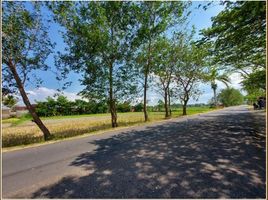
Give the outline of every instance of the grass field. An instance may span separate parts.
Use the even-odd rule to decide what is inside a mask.
[[[104,114],[77,115],[71,116],[62,116],[46,117],[42,117],[43,122],[48,128],[52,134],[55,140],[63,138],[70,137],[107,129],[111,128],[111,121],[109,112]],[[23,117],[19,119],[15,118],[2,120],[3,125],[2,134],[2,146],[7,147],[21,145],[25,145],[33,143],[43,142],[43,137],[42,133],[29,117]],[[120,127],[126,126],[130,126],[135,124],[144,123],[144,117],[142,112],[131,112],[127,113],[118,113],[118,123]],[[205,112],[213,110],[212,108],[204,107],[189,107],[187,111],[189,115]],[[165,119],[165,112],[149,112],[149,118],[151,122]],[[181,116],[182,110],[177,110],[172,113],[172,117],[177,117]]]

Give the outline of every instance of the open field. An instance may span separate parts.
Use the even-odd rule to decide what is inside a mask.
[[[111,121],[109,112],[104,114],[79,115],[77,116],[64,116],[46,117],[42,118],[44,124],[48,127],[52,134],[54,139],[57,139],[75,136],[111,128]],[[18,119],[15,118],[2,120],[3,126],[2,137],[3,147],[8,147],[20,145],[24,145],[34,143],[43,142],[43,136],[41,132],[36,125],[32,122],[30,118],[22,117],[24,118]],[[118,122],[120,127],[133,125],[135,124],[144,123],[144,118],[142,112],[130,112],[128,113],[118,113]],[[213,110],[212,108],[204,107],[188,107],[188,115],[200,113],[209,111]],[[157,121],[165,119],[164,112],[150,112],[149,115],[150,121]],[[181,116],[182,110],[178,110],[173,112],[173,117],[177,117]]]

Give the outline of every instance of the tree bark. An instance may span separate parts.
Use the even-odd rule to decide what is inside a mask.
[[[183,115],[187,115],[187,107],[188,99],[186,99],[185,101],[184,99],[183,106]]]
[[[109,66],[110,64],[109,71],[109,103],[110,107],[111,119],[112,127],[118,127],[117,120],[116,103],[115,99],[114,99],[113,82],[113,64],[115,60],[114,60],[115,58],[113,54],[112,54],[109,61]],[[114,29],[114,25],[112,22],[111,29],[111,37],[112,49],[114,49]],[[112,20],[113,22],[113,19]]]
[[[183,105],[183,115],[187,115],[186,109],[186,105],[184,103]]]
[[[168,99],[168,93],[166,88],[164,94],[164,99],[165,113],[165,118],[169,118],[170,117],[169,114]]]
[[[172,114],[171,107],[170,103],[171,104],[170,98],[171,100],[170,94],[170,90],[168,87],[168,100],[169,114],[170,118]]]
[[[115,100],[113,94],[113,76],[112,71],[113,73],[113,68],[112,64],[110,64],[109,73],[109,104],[111,116],[111,121],[113,129],[114,127],[118,127],[117,120],[117,115],[116,111]]]
[[[144,114],[145,122],[149,121],[147,109],[147,91],[148,81],[148,77],[150,69],[150,65],[151,53],[151,38],[149,39],[148,52],[147,65],[145,71],[144,76],[145,74],[144,85],[144,108],[143,106]]]
[[[147,81],[148,82],[147,78],[148,80],[148,75],[149,74],[145,73],[144,88],[144,104],[143,109],[145,122],[146,122],[150,119],[148,117],[147,106],[147,83],[148,85]]]
[[[13,61],[9,60],[9,64],[8,66],[10,69],[13,75],[19,90],[22,97],[23,101],[32,117],[34,122],[36,123],[39,128],[43,133],[44,137],[44,140],[49,140],[51,137],[51,135],[49,131],[43,123],[39,117],[36,113],[35,108],[32,106],[26,93],[23,85],[19,76],[17,72],[16,67],[12,62]]]
[[[111,117],[112,127],[115,128],[113,127],[118,127],[117,118],[117,114],[116,110],[115,101],[114,100],[110,103]]]
[[[215,107],[217,107],[217,101],[216,90],[217,89],[213,88],[214,98]]]

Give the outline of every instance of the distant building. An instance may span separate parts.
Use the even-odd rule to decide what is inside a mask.
[[[26,106],[15,106],[14,109],[16,111],[23,111],[28,110]]]
[[[11,109],[8,107],[4,105],[2,105],[2,119],[10,118],[11,114]]]
[[[26,106],[16,106],[15,105],[14,110],[16,113],[16,117],[20,117],[28,113],[28,110]]]
[[[17,105],[12,107],[13,108],[10,108],[6,106],[3,105],[2,108],[2,119],[4,119],[12,117],[20,117],[28,113],[29,113],[29,112],[26,106]],[[33,104],[31,105],[35,108],[37,105],[38,104]]]

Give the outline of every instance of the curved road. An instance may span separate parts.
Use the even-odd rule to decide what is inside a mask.
[[[239,106],[183,118],[179,118],[142,126],[107,132],[103,134],[90,136],[26,149],[3,153],[2,163],[3,167],[2,171],[3,197],[8,198],[265,198],[265,139],[265,113],[261,111],[249,111],[246,106]]]

